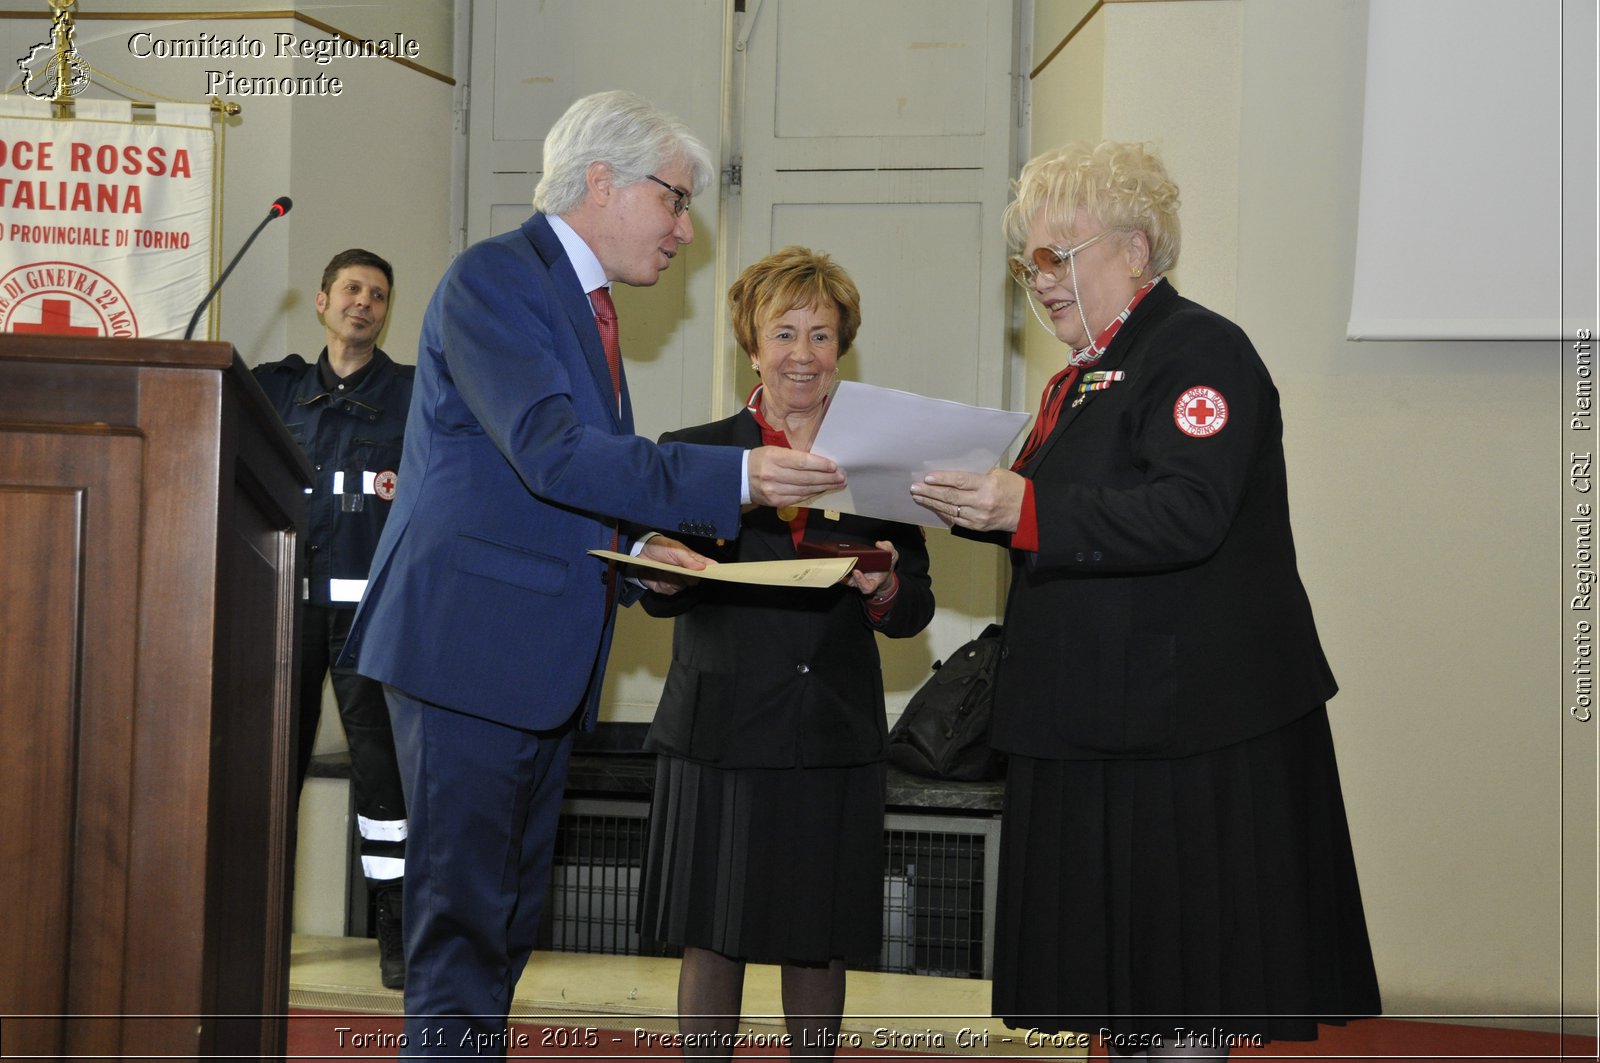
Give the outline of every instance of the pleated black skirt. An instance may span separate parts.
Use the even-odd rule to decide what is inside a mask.
[[[639,928],[642,936],[676,945],[710,949],[727,956],[762,963],[824,963],[835,958],[876,959],[881,946],[883,912],[885,764],[833,768],[723,769],[662,755],[657,764],[640,901]]]
[[[1277,731],[1213,752],[1173,760],[1009,760],[1002,835],[993,993],[994,1013],[1012,1027],[1108,1033],[1130,1048],[1183,1027],[1215,1040],[1224,1035],[1313,1041],[1318,1025],[1378,1014],[1381,1007],[1327,715],[1321,707]]]

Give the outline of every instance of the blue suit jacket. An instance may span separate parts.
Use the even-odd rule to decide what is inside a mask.
[[[584,724],[591,724],[612,631],[604,564],[586,551],[611,547],[618,520],[688,534],[734,538],[739,528],[741,452],[738,448],[654,443],[634,435],[625,381],[620,417],[592,310],[557,235],[538,213],[516,230],[475,244],[456,259],[438,286],[424,318],[398,491],[343,658],[360,672],[421,699],[517,727],[538,730],[560,726],[582,705]]]

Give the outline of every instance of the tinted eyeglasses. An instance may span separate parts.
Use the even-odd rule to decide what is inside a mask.
[[[1019,255],[1011,255],[1007,263],[1012,277],[1019,285],[1031,291],[1035,287],[1037,279],[1042,275],[1052,284],[1059,279],[1055,271],[1065,262],[1070,264],[1074,256],[1116,230],[1109,228],[1070,248],[1057,245],[1045,245],[1034,250],[1029,258]]]

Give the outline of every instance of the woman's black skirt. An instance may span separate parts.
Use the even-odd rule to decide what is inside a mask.
[[[1294,1040],[1315,1040],[1318,1024],[1378,1014],[1381,1007],[1327,715],[1321,708],[1277,730],[1217,751],[1171,760],[1044,760],[1010,757],[1002,834],[993,998],[994,1012],[1011,1027],[1110,1034],[1114,1045],[1136,1048],[1181,1027],[1218,1042],[1224,1035]]]
[[[723,769],[667,756],[659,756],[639,912],[640,935],[672,944],[710,949],[727,956],[763,963],[824,963],[836,957],[872,960],[880,952],[883,920],[885,764],[833,768]]]

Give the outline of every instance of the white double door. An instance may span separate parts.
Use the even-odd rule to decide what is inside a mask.
[[[999,220],[1020,153],[1025,114],[1028,0],[553,0],[474,0],[469,82],[467,228],[470,241],[513,228],[528,216],[546,131],[575,98],[607,88],[632,89],[682,118],[702,137],[723,169],[722,183],[696,199],[691,213],[697,235],[655,287],[619,291],[622,342],[639,431],[646,435],[726,416],[756,382],[727,325],[724,293],[740,269],[778,247],[800,243],[829,253],[852,274],[862,292],[863,324],[852,351],[841,362],[840,377],[988,406],[1027,406],[1013,381],[1020,378]],[[895,712],[940,658],[995,616],[1003,592],[1001,551],[929,532],[939,616],[920,638],[883,644],[890,711]],[[611,664],[606,719],[647,720],[653,707],[670,646],[670,625],[626,610]]]

